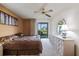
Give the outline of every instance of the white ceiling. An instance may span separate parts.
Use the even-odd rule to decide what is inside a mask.
[[[34,11],[36,11],[44,4],[42,3],[3,3],[5,4],[1,4],[7,7],[9,9],[15,13],[19,16],[23,18],[28,18],[26,17],[31,18],[36,18],[40,16],[40,17],[44,17],[46,16],[39,13],[34,13]],[[60,3],[48,3],[45,8],[46,8],[46,10],[52,9],[54,11],[50,13],[49,13],[52,17],[61,11],[63,12],[65,10],[69,8],[71,8],[78,7],[79,5],[79,4],[74,4]]]

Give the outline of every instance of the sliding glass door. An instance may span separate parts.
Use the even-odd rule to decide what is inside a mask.
[[[38,23],[38,36],[39,34],[41,38],[48,38],[48,23],[46,22],[42,22]]]

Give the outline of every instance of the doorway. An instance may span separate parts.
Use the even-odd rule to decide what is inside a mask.
[[[40,38],[48,38],[48,23],[46,22],[42,22],[38,23],[38,35],[40,35]]]

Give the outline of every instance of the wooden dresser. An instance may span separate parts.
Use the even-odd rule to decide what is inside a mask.
[[[75,52],[74,54],[75,51],[73,50],[75,49],[74,46],[74,40],[70,39],[72,38],[68,38],[64,40],[64,56],[74,56]]]
[[[4,44],[4,42],[0,42],[0,56],[3,56],[3,48],[2,44]]]

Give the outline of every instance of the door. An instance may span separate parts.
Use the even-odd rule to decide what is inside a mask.
[[[38,36],[39,34],[41,38],[48,38],[48,23],[46,22],[42,22],[38,23]]]

